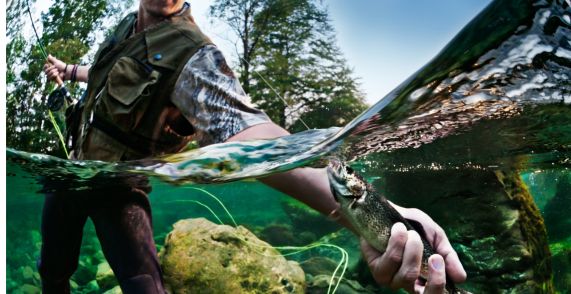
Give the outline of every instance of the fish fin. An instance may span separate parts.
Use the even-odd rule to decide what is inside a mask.
[[[410,225],[421,237],[422,238],[426,240],[427,235],[421,223],[415,220],[405,218],[405,219]]]
[[[427,260],[430,255],[434,254],[434,250],[432,246],[428,240],[427,235],[421,223],[417,221],[405,218],[405,219],[408,223],[407,229],[414,229],[419,235],[423,244],[423,255]],[[409,225],[412,228],[408,228]]]

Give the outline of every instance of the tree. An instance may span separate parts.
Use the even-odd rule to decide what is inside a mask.
[[[7,10],[7,65],[7,120],[6,124],[7,134],[7,146],[25,151],[63,155],[63,151],[53,126],[49,119],[46,103],[47,96],[54,85],[47,82],[42,72],[42,68],[45,61],[40,49],[38,41],[31,30],[23,30],[30,21],[27,11],[29,4],[31,10],[36,2],[28,3],[24,0],[16,0],[11,2]],[[66,62],[73,63],[79,63],[82,59],[88,57],[93,50],[97,35],[108,31],[111,23],[116,23],[116,19],[128,8],[132,6],[132,1],[118,1],[92,0],[87,1],[67,0],[61,0],[53,3],[47,12],[42,14],[41,21],[34,20],[36,27],[41,30],[40,42],[46,46],[46,50]],[[78,97],[83,90],[77,85],[68,83],[66,86],[73,96]],[[56,120],[61,122],[63,113],[56,113]]]
[[[345,122],[364,109],[363,95],[358,91],[358,85],[337,46],[333,28],[328,17],[327,9],[314,0],[217,0],[211,10],[211,15],[221,18],[233,28],[239,38],[241,46],[238,51],[241,58],[239,70],[240,78],[245,90],[256,104],[268,114],[275,122],[291,130],[299,130],[298,126],[302,126],[299,117],[312,120],[311,127],[327,127]],[[325,109],[332,110],[328,119],[318,118],[319,112]],[[336,107],[346,107],[336,111]]]
[[[271,16],[268,12],[260,16],[263,11],[267,11],[267,8],[270,2],[266,0],[215,0],[210,9],[210,15],[226,22],[239,39],[240,49],[239,58],[240,74],[240,81],[245,91],[248,93],[250,89],[250,82],[251,72],[250,65],[257,52],[262,38],[267,32],[271,20]]]

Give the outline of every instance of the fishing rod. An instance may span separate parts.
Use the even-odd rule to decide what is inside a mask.
[[[58,88],[49,94],[47,103],[49,110],[54,111],[59,111],[64,104],[64,100],[70,104],[74,101],[69,92],[66,88],[62,79],[57,74],[55,82],[58,86]],[[34,21],[30,10],[29,1],[27,1],[27,9],[30,19],[34,33],[36,37],[39,48],[42,55],[48,64],[52,64],[48,60],[48,55],[46,50],[42,43],[38,33],[36,29]]]
[[[56,74],[56,84],[59,86],[49,94],[47,102],[49,118],[54,127],[59,138],[65,153],[68,158],[69,156],[63,135],[53,115],[52,111],[59,111],[63,107],[65,100],[71,105],[74,101],[69,92],[65,86],[63,80]],[[36,37],[39,48],[42,55],[48,64],[52,64],[48,60],[48,55],[46,50],[42,43],[38,33],[36,29],[34,21],[31,12],[30,8],[29,1],[26,1],[27,9],[28,13],[34,33]]]

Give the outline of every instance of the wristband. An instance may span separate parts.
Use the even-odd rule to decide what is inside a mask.
[[[78,66],[79,65],[75,64],[72,70],[72,72],[71,81],[74,82],[76,81],[76,77]]]
[[[67,74],[67,69],[69,64],[66,64],[64,70],[64,75],[63,80],[66,80]]]

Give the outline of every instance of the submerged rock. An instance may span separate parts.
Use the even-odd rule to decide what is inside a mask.
[[[18,294],[37,294],[41,293],[41,289],[38,287],[34,285],[28,284],[24,284],[14,291],[13,293]]]
[[[318,276],[308,278],[308,287],[306,293],[311,294],[324,294],[329,293],[328,291],[329,289],[333,290],[337,282],[337,278],[331,281],[331,275],[316,275]],[[360,284],[356,281],[353,280],[343,279],[339,285],[335,293],[340,294],[375,293],[374,289],[365,288]]]
[[[274,246],[284,246],[301,245],[303,244],[293,232],[290,226],[282,224],[270,224],[262,229],[257,235],[263,240],[269,243]]]
[[[389,199],[400,205],[419,208],[427,213],[444,228],[457,252],[468,274],[467,283],[462,287],[477,293],[552,293],[553,289],[551,261],[545,225],[532,197],[517,171],[465,170],[421,171],[407,173],[393,172],[385,173],[383,179],[376,183]]]
[[[96,279],[97,283],[101,290],[105,290],[110,289],[117,285],[117,281],[112,270],[110,266],[107,262],[103,262],[97,266]]]
[[[555,286],[556,290],[562,293],[570,293],[565,291],[571,290],[571,237],[568,240],[554,244],[550,246],[553,254],[553,262],[554,276]]]
[[[318,257],[312,257],[302,262],[301,265],[305,273],[313,276],[322,275],[330,275],[334,272],[338,265],[338,263],[331,259],[326,257],[316,256]]]
[[[104,292],[103,294],[122,294],[122,292],[119,286],[115,286],[115,287],[111,289]]]
[[[291,199],[286,199],[281,202],[282,209],[290,218],[292,225],[292,231],[297,235],[305,234],[306,235],[302,242],[306,244],[314,241],[330,233],[340,230],[342,226],[319,213],[298,201]],[[313,234],[310,236],[307,234],[309,233]]]
[[[159,255],[164,272],[164,278],[166,286],[172,293],[304,293],[305,287],[305,275],[300,266],[295,262],[286,260],[278,251],[265,242],[260,240],[248,230],[243,227],[234,228],[226,225],[217,225],[203,218],[178,221],[167,237],[164,246]]]

